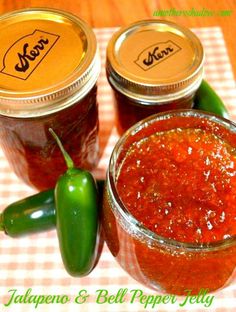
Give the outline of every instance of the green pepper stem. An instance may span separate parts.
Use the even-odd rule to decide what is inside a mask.
[[[74,163],[70,156],[69,155],[64,148],[59,138],[52,128],[49,128],[49,131],[52,135],[56,141],[63,155],[65,161],[68,168],[69,169],[75,168],[74,167]]]
[[[3,215],[4,214],[0,213],[0,231],[4,231],[5,229],[3,219]]]

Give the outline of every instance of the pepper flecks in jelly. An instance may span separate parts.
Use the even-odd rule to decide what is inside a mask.
[[[213,134],[201,129],[178,129],[165,131],[153,134],[139,141],[132,144],[119,169],[117,180],[117,190],[124,204],[133,216],[149,229],[161,236],[184,242],[198,243],[211,242],[225,239],[236,234],[236,151],[230,145]]]

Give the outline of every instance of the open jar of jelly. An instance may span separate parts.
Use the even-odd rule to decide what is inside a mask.
[[[0,26],[1,34],[0,43],[1,47],[0,58],[1,65],[0,72],[0,143],[8,160],[18,177],[28,184],[40,190],[46,189],[54,186],[59,175],[65,171],[66,167],[62,156],[53,138],[48,131],[50,127],[54,129],[77,166],[89,170],[96,166],[98,159],[98,113],[96,97],[97,91],[96,83],[100,70],[100,63],[97,48],[96,38],[91,28],[84,22],[75,16],[58,10],[33,8],[9,13],[0,17]]]
[[[197,36],[191,31],[184,27],[168,21],[156,20],[143,20],[122,28],[113,35],[108,44],[107,51],[106,71],[108,80],[113,90],[114,100],[117,114],[117,127],[120,134],[138,121],[152,114],[173,109],[179,109],[192,108],[194,95],[202,80],[204,53],[202,45]]]
[[[189,290],[193,294],[197,294],[203,289],[211,291],[224,287],[230,283],[235,275],[236,263],[236,178],[235,170],[236,162],[236,124],[230,121],[209,113],[193,110],[173,110],[148,117],[131,127],[118,141],[111,156],[108,170],[103,204],[102,219],[103,228],[107,245],[111,252],[123,269],[129,273],[132,277],[146,286],[158,291],[162,290],[170,294],[186,295]]]

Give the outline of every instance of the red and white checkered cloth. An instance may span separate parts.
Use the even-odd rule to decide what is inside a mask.
[[[24,295],[28,288],[32,288],[32,295],[67,295],[71,298],[71,302],[64,304],[43,304],[36,309],[40,312],[55,311],[63,312],[68,311],[90,311],[94,312],[117,311],[121,312],[132,311],[159,311],[163,312],[172,311],[191,311],[200,312],[204,311],[227,312],[236,311],[236,273],[230,285],[222,290],[214,293],[215,298],[211,306],[207,308],[200,304],[187,305],[182,308],[177,304],[160,304],[154,309],[149,308],[145,309],[143,305],[137,302],[131,304],[129,300],[119,304],[99,304],[95,302],[97,295],[96,291],[100,289],[107,289],[110,295],[118,293],[119,288],[140,289],[146,294],[157,295],[154,291],[150,290],[139,284],[120,268],[105,245],[98,265],[88,277],[80,278],[73,278],[68,275],[63,267],[58,246],[56,231],[52,231],[17,239],[8,238],[4,233],[0,233],[0,311],[26,312],[35,310],[34,304],[13,304],[9,307],[3,306],[10,298],[9,290],[16,289],[18,295]],[[224,101],[231,114],[231,119],[236,121],[236,90],[231,67],[222,33],[220,27],[195,29],[193,30],[201,40],[204,46],[206,55],[205,68],[205,77],[215,89]],[[95,30],[99,44],[102,63],[102,70],[98,85],[98,95],[100,122],[100,141],[102,157],[95,172],[96,177],[104,178],[109,159],[114,145],[117,141],[118,137],[114,123],[114,113],[110,87],[107,82],[105,75],[105,54],[107,42],[115,29],[111,28]],[[19,181],[10,168],[0,148],[0,211],[9,204],[23,197],[33,194],[35,191],[26,186],[23,182]],[[74,299],[83,288],[90,295],[87,302],[81,305],[74,303]],[[179,303],[184,299],[178,298]]]

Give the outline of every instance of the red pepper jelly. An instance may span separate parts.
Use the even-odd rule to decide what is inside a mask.
[[[98,113],[96,97],[97,91],[96,84],[100,69],[100,63],[97,50],[96,38],[91,28],[84,22],[75,16],[61,11],[49,9],[32,9],[17,11],[1,16],[0,21],[1,36],[0,41],[1,45],[0,96],[0,139],[1,145],[9,162],[18,176],[29,185],[41,190],[50,188],[54,186],[59,175],[65,171],[65,164],[62,156],[54,140],[48,131],[50,127],[54,129],[77,166],[89,170],[96,166],[98,159]]]
[[[179,128],[172,130],[158,132],[132,144],[121,166],[117,180],[117,190],[120,198],[131,214],[146,227],[159,235],[183,242],[198,243],[218,241],[236,235],[236,150],[213,134],[201,129],[184,129]]]
[[[109,166],[103,211],[103,224],[107,244],[113,254],[124,269],[139,281],[152,288],[178,294],[186,294],[185,291],[191,289],[193,293],[198,293],[202,287],[212,291],[226,285],[235,270],[236,262],[236,125],[230,122],[210,114],[186,110],[169,112],[155,115],[135,125],[118,142],[113,152]]]
[[[131,126],[137,122],[155,113],[176,109],[192,108],[194,95],[200,84],[202,79],[204,52],[200,41],[195,34],[188,29],[182,26],[168,21],[158,20],[143,20],[122,28],[115,33],[110,40],[107,49],[107,56],[106,67],[107,77],[113,91],[115,107],[117,112],[117,128],[120,135]]]

